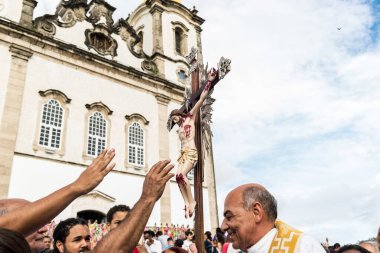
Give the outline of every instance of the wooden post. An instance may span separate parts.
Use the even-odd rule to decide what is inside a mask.
[[[198,112],[195,121],[195,142],[198,153],[198,161],[194,168],[194,196],[197,203],[195,211],[195,241],[198,252],[203,253],[204,251],[204,244],[203,240],[204,228],[203,205],[203,160],[202,145],[201,112]],[[192,94],[196,94],[199,89],[199,69],[198,67],[191,73],[192,85]]]

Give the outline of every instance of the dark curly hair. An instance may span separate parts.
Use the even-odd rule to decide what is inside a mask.
[[[369,251],[362,247],[358,245],[352,244],[348,244],[350,245],[346,245],[340,248],[335,252],[338,253],[343,253],[350,250],[356,250],[360,252],[361,253],[370,253]]]
[[[81,218],[68,218],[68,219],[61,221],[56,227],[53,233],[53,236],[54,242],[60,241],[63,243],[65,243],[65,241],[69,234],[71,228],[77,225],[83,225],[88,226],[87,221]],[[59,253],[59,251],[57,248],[55,242],[54,244],[54,248],[53,252],[55,253]]]
[[[111,222],[113,219],[113,217],[115,213],[120,211],[121,212],[130,212],[131,210],[129,206],[123,205],[116,205],[109,209],[109,211],[107,213],[106,218],[108,223],[112,223]]]

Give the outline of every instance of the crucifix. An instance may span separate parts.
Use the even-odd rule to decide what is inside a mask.
[[[176,180],[184,200],[185,204],[185,218],[192,217],[195,211],[195,225],[196,243],[198,250],[203,250],[203,196],[202,192],[203,172],[202,137],[201,112],[201,108],[204,102],[210,94],[215,85],[230,71],[230,65],[231,61],[222,57],[218,65],[218,69],[211,68],[209,72],[207,69],[202,70],[204,78],[200,88],[199,72],[200,74],[197,58],[197,50],[192,48],[190,54],[186,58],[190,66],[189,73],[191,77],[192,94],[190,98],[185,98],[185,104],[179,109],[173,110],[170,114],[168,122],[168,131],[172,129],[173,123],[178,125],[179,129],[177,131],[181,144],[181,153],[178,162],[178,168],[176,176]],[[195,200],[193,197],[187,175],[194,167],[194,184]]]

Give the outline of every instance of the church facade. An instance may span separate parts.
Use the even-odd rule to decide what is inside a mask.
[[[169,132],[166,127],[168,116],[171,110],[181,107],[189,68],[185,58],[192,46],[198,48],[198,59],[202,65],[201,25],[205,21],[198,16],[196,8],[188,9],[180,1],[162,0],[147,0],[140,4],[128,17],[115,20],[113,14],[116,8],[104,0],[61,0],[55,11],[35,18],[34,13],[38,0],[0,0],[0,177],[0,197],[23,198],[34,201],[74,181],[79,175],[105,147],[113,147],[116,151],[116,167],[94,191],[77,199],[60,214],[57,219],[79,216],[101,220],[109,208],[116,204],[134,205],[140,195],[145,174],[157,161],[170,158],[175,164],[180,151],[180,143],[174,130]],[[153,210],[148,225],[175,224],[192,226],[194,221],[184,219],[183,201],[176,183],[174,179],[168,184],[162,197]],[[218,225],[214,170],[212,150],[206,154],[204,163],[203,206],[205,230],[215,229]]]

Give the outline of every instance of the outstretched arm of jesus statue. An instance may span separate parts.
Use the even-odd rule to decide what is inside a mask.
[[[173,173],[169,173],[174,166],[167,161],[160,161],[153,166],[147,174],[145,178],[141,197],[132,209],[118,227],[110,231],[105,238],[103,238],[91,252],[96,253],[115,252],[119,253],[123,252],[128,253],[132,252],[138,243],[155,204],[162,195],[166,184],[174,175]]]
[[[190,112],[191,115],[196,115],[201,107],[203,103],[207,97],[209,93],[211,86],[212,81],[215,80],[217,73],[215,69],[213,68],[209,71],[208,76],[208,78],[204,89],[201,94],[199,99],[193,107]]]
[[[51,221],[55,217],[63,210],[74,200],[78,197],[87,193],[94,189],[114,167],[116,163],[110,163],[115,155],[114,150],[105,149],[81,174],[77,180],[72,183],[41,199],[18,208],[15,210],[0,217],[0,227],[16,231],[26,236],[40,228]]]

